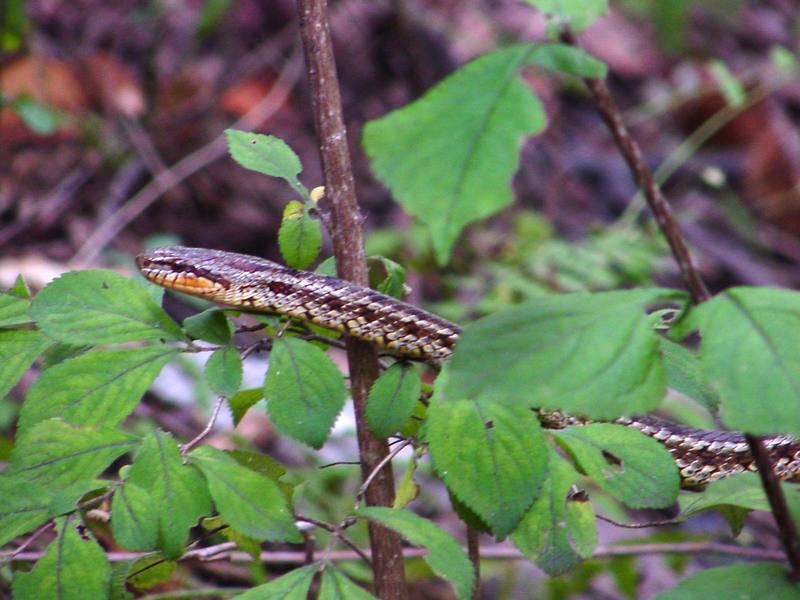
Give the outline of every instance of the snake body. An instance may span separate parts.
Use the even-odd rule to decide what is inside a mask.
[[[279,314],[316,324],[368,342],[396,355],[439,364],[450,356],[461,332],[457,325],[414,306],[373,290],[335,278],[286,267],[265,259],[223,251],[175,246],[157,249],[137,256],[137,266],[147,279],[163,287],[201,297],[217,303],[246,310]],[[638,430],[662,443],[675,458],[684,488],[699,488],[714,480],[736,473],[756,470],[755,462],[744,436],[737,432],[694,429],[651,417],[620,417],[615,422]],[[781,479],[800,479],[800,442],[791,436],[775,435],[763,439],[776,475]],[[544,427],[559,428],[589,422],[584,419],[553,412],[542,412],[538,415]]]

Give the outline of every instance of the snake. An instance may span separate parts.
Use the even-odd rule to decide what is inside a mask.
[[[403,358],[439,365],[451,357],[461,332],[460,326],[422,309],[372,289],[333,277],[287,267],[262,258],[219,250],[170,246],[142,253],[136,257],[137,266],[146,279],[160,286],[241,310],[282,315],[296,321],[314,324],[372,344],[382,351]],[[672,455],[680,475],[682,488],[701,489],[711,482],[733,474],[757,470],[756,462],[743,433],[725,430],[709,430],[689,427],[651,416],[619,417],[612,422],[633,428],[661,443]],[[762,441],[777,479],[800,480],[800,441],[789,435],[763,436]],[[539,420],[545,428],[557,429],[590,423],[589,419],[553,411],[538,411]]]

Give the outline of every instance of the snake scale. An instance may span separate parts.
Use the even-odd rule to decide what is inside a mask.
[[[335,278],[285,267],[265,259],[223,251],[175,246],[157,249],[137,256],[137,266],[147,279],[161,286],[245,310],[280,314],[338,331],[373,344],[390,353],[439,365],[451,355],[461,332],[458,326],[426,311],[373,290]],[[652,417],[620,417],[615,422],[638,430],[662,443],[674,457],[684,488],[699,488],[712,481],[736,473],[757,470],[746,439],[741,433],[690,428]],[[776,475],[781,479],[800,479],[800,441],[785,435],[774,435],[763,439]],[[556,412],[539,412],[539,419],[546,428],[560,428],[588,421]]]

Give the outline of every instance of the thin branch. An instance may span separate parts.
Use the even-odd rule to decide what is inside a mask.
[[[667,240],[673,255],[692,298],[693,304],[700,304],[711,297],[694,264],[690,253],[668,203],[661,191],[650,169],[644,161],[638,144],[629,132],[605,82],[599,79],[585,78],[583,80],[589,91],[596,108],[608,127],[618,147],[643,193],[661,231]],[[800,543],[781,487],[776,478],[769,456],[760,439],[755,436],[747,435],[747,441],[756,460],[763,487],[768,497],[786,555],[791,565],[789,576],[795,580],[800,580]],[[569,28],[565,28],[561,35],[561,41],[577,47],[577,40]]]
[[[355,508],[357,509],[365,495],[369,487],[383,468],[391,462],[404,448],[413,443],[414,438],[410,437],[401,443],[395,446],[390,453],[385,456],[374,468],[370,474],[366,478],[360,487],[355,497]]]
[[[220,412],[222,406],[226,399],[226,395],[219,395],[212,411],[211,416],[204,429],[194,438],[182,446],[180,452],[182,456],[184,456],[207,437],[210,432],[211,432]]]
[[[593,553],[593,558],[606,558],[618,556],[634,556],[660,554],[704,554],[713,553],[754,559],[763,561],[782,562],[786,560],[786,554],[781,550],[774,550],[713,542],[683,542],[677,543],[629,544],[624,545],[598,546]],[[253,560],[252,555],[242,551],[230,551],[236,545],[232,542],[227,542],[214,546],[190,550],[181,557],[180,561],[195,560],[226,560],[236,563],[247,563]],[[305,551],[263,551],[258,559],[264,564],[304,564],[306,557]],[[481,556],[483,560],[518,560],[530,558],[511,546],[498,545],[493,547],[481,548]],[[324,551],[316,554],[317,560],[341,561],[346,560],[363,560],[361,555],[352,550]],[[111,563],[134,560],[154,554],[145,552],[110,552],[106,556]],[[35,562],[43,556],[44,551],[20,552],[14,559],[21,562]],[[420,557],[428,553],[425,548],[404,548],[403,558]],[[0,560],[8,557],[13,552],[0,552]],[[364,556],[371,557],[371,552],[363,550]]]
[[[361,214],[358,207],[342,109],[337,74],[329,28],[326,0],[296,0],[311,100],[324,175],[326,209],[330,206],[330,231],[339,277],[363,286],[369,285],[366,259],[364,249]],[[362,467],[362,477],[366,480],[389,452],[386,440],[374,437],[367,426],[365,415],[367,395],[379,372],[376,350],[366,342],[348,338],[346,343],[357,436]],[[383,600],[405,600],[407,596],[401,539],[397,533],[379,524],[369,521],[368,528],[374,559],[374,587],[377,596]],[[394,480],[390,462],[378,472],[373,483],[366,490],[366,501],[369,506],[391,506],[394,501]]]
[[[616,521],[608,517],[596,513],[596,518],[621,528],[638,529],[664,526],[669,525],[679,524],[683,522],[683,520],[677,519],[662,520],[649,522],[633,523],[624,523]]]
[[[603,79],[585,78],[583,80],[589,91],[596,108],[609,129],[620,151],[627,163],[637,183],[644,194],[648,204],[660,228],[668,243],[694,303],[699,304],[711,297],[698,271],[668,203],[656,182],[651,171],[643,159],[640,147],[627,128],[623,120],[622,115]],[[577,46],[577,40],[569,29],[565,29],[560,37],[564,43]]]
[[[480,532],[471,526],[467,526],[467,550],[470,561],[472,564],[475,577],[472,592],[472,600],[480,600],[480,595],[481,584],[480,567],[481,551],[479,538]]]
[[[794,521],[791,515],[782,489],[774,473],[771,460],[761,438],[750,434],[744,434],[756,462],[763,487],[767,495],[778,530],[779,536],[790,565],[789,577],[794,581],[800,581],[800,546]]]
[[[16,558],[37,539],[43,534],[53,527],[54,523],[53,521],[48,521],[37,529],[18,547],[0,560],[0,568]]]
[[[349,547],[367,564],[371,567],[373,567],[373,565],[370,557],[353,542],[343,531],[341,527],[338,527],[329,523],[300,515],[295,515],[295,519],[298,521],[309,523],[326,530],[343,543]]]

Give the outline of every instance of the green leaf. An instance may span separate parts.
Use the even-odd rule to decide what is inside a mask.
[[[298,193],[304,198],[308,198],[308,192],[299,181],[297,177],[302,168],[299,158],[285,142],[278,137],[230,129],[225,130],[228,145],[228,149],[233,159],[243,167],[271,176],[282,178]]]
[[[273,480],[241,465],[233,458],[221,451],[208,446],[202,446],[193,451],[191,457],[203,473],[208,483],[208,488],[218,510],[228,524],[238,531],[259,540],[302,542],[302,537],[295,526],[293,517],[279,488]]]
[[[96,270],[90,271],[69,272],[51,282],[34,298],[29,312],[43,332],[56,340],[72,344],[106,344],[145,340],[180,340],[184,338],[179,327],[150,297],[140,284],[111,271]]]
[[[30,304],[30,300],[13,295],[9,293],[0,293],[0,327],[22,324],[31,322],[33,319],[29,316],[28,311]]]
[[[130,568],[126,578],[127,583],[133,587],[139,589],[148,589],[160,583],[167,581],[173,575],[176,564],[172,561],[164,560],[163,557],[150,555],[142,557],[133,563]]]
[[[512,542],[550,576],[560,575],[577,565],[582,559],[590,557],[597,544],[597,536],[594,514],[590,504],[583,496],[569,497],[571,488],[580,477],[574,468],[550,448],[547,469],[548,473],[542,491],[511,537]]]
[[[680,344],[671,341],[665,338],[659,338],[660,346],[666,373],[667,383],[669,387],[693,399],[712,413],[716,413],[719,402],[719,398],[716,392],[710,385],[702,368],[699,356]]]
[[[427,432],[429,445],[434,467],[451,491],[490,525],[494,533],[501,537],[512,531],[539,493],[545,472],[546,448],[537,418],[528,408],[496,404],[485,400],[437,401],[435,396],[428,412]]]
[[[163,509],[150,494],[148,490],[127,481],[114,494],[111,509],[111,521],[112,531],[115,541],[128,550],[137,551],[149,550],[155,548],[158,540],[159,518],[159,512]]]
[[[553,435],[562,443],[584,472],[603,489],[632,508],[663,508],[669,506],[676,500],[681,481],[674,460],[671,455],[660,443],[637,430],[620,425],[601,423],[596,423],[553,431]]]
[[[30,573],[17,573],[12,584],[13,595],[16,600],[40,600],[47,598],[62,600],[84,600],[88,598],[98,599],[107,598],[111,577],[111,568],[103,550],[97,543],[89,530],[78,521],[63,519],[58,521],[58,537],[50,544],[42,557]]]
[[[370,287],[380,292],[401,300],[405,297],[407,292],[405,284],[406,276],[405,270],[403,266],[383,256],[369,256],[368,261]]]
[[[40,332],[33,330],[9,330],[0,332],[0,398],[4,397],[14,387],[25,372],[36,359],[40,355],[51,345],[52,341]]]
[[[278,234],[278,240],[281,254],[288,266],[303,270],[308,267],[318,255],[322,244],[322,233],[320,221],[311,217],[302,202],[290,200],[284,208],[282,221]]]
[[[579,48],[563,44],[554,43],[537,46],[532,53],[530,58],[531,62],[548,69],[587,78],[596,78],[600,79],[606,77],[607,69],[606,64],[595,58]]]
[[[377,378],[369,392],[366,409],[366,417],[370,430],[378,437],[387,437],[404,426],[410,417],[419,398],[421,386],[421,381],[417,370],[412,364],[399,362],[392,365]]]
[[[238,426],[241,420],[249,409],[265,396],[263,388],[258,388],[242,390],[238,392],[229,398],[228,403],[231,410],[234,421],[234,426]]]
[[[27,484],[34,483],[41,486],[66,487],[79,481],[96,478],[113,460],[136,447],[139,441],[137,437],[113,429],[79,427],[57,419],[51,419],[36,424],[19,437],[6,473]]]
[[[6,475],[0,475],[0,496],[3,500],[0,506],[0,546],[4,545],[18,536],[27,533],[45,522],[51,515],[49,508],[50,497],[43,488],[31,484],[20,485],[16,478]]]
[[[354,583],[342,572],[332,565],[328,565],[322,574],[322,580],[320,592],[318,600],[377,600],[373,595]]]
[[[367,124],[364,131],[363,144],[375,173],[405,208],[428,226],[439,264],[446,264],[454,243],[465,225],[495,213],[512,202],[511,179],[518,166],[520,144],[524,137],[541,131],[545,126],[546,116],[539,101],[519,76],[520,69],[529,62],[534,46],[519,45],[478,58],[445,79],[414,103]]]
[[[742,107],[747,99],[747,94],[741,82],[736,78],[722,61],[718,60],[711,60],[708,65],[709,70],[730,107]]]
[[[469,559],[459,545],[449,534],[432,522],[408,511],[381,507],[368,507],[357,510],[355,514],[380,523],[396,531],[413,544],[426,547],[430,552],[423,557],[436,574],[447,580],[453,585],[458,598],[468,600],[471,596],[475,575]]]
[[[774,600],[797,600],[800,596],[800,584],[790,581],[787,575],[785,566],[778,563],[757,563],[726,566],[703,570],[685,579],[674,589],[656,596],[653,600],[696,600],[700,598],[723,598],[727,600],[753,600],[759,598]]]
[[[600,16],[607,12],[607,0],[524,0],[529,4],[539,9],[540,11],[554,15],[567,22],[574,31],[581,31],[590,25]]]
[[[205,366],[205,376],[211,390],[217,394],[229,397],[235,394],[241,385],[243,368],[241,359],[237,349],[232,346],[226,346],[213,352]]]
[[[624,414],[644,414],[653,409],[662,399],[666,391],[664,370],[659,353],[659,337],[653,330],[645,309],[655,302],[684,297],[677,292],[655,289],[639,289],[600,293],[580,293],[545,296],[466,325],[449,365],[451,373],[442,389],[447,398],[474,398],[489,394],[496,401],[559,410],[601,420],[609,420]]]
[[[264,454],[243,450],[232,450],[225,453],[234,458],[236,462],[250,470],[254,471],[268,477],[276,482],[288,471],[284,466],[274,459]]]
[[[719,393],[722,419],[726,426],[756,434],[766,434],[780,432],[800,436],[800,354],[796,351],[800,344],[800,293],[781,289],[740,287],[727,290],[699,306],[692,308],[676,330],[679,335],[699,327],[702,339],[701,360],[708,380]]]
[[[335,421],[343,406],[347,395],[342,376],[338,369],[322,350],[305,341],[295,338],[280,337],[274,340],[265,382],[264,393],[268,401],[268,411],[271,419],[279,431],[315,448],[320,448],[326,440]]]
[[[286,574],[267,583],[253,588],[241,594],[235,596],[230,600],[306,600],[310,586],[319,568],[315,565],[310,565],[295,569]]]
[[[28,21],[26,15],[24,0],[9,0],[0,5],[0,22],[4,23],[0,31],[0,51],[7,52],[13,52],[19,50],[23,43],[25,34],[28,28]],[[0,109],[3,105],[2,100],[3,96],[0,92]]]
[[[204,311],[184,319],[183,326],[187,333],[195,338],[222,345],[227,344],[232,338],[234,331],[233,325],[227,317],[222,309],[216,308],[211,308]]]
[[[158,546],[168,558],[176,558],[184,552],[189,528],[196,524],[201,516],[211,513],[211,502],[205,480],[199,471],[193,466],[184,464],[177,446],[170,435],[160,431],[155,431],[145,439],[133,462],[127,482],[137,486],[147,491],[158,508]]]
[[[31,387],[22,408],[18,428],[23,432],[40,422],[56,416],[73,424],[90,426],[97,425],[114,426],[128,416],[161,370],[176,354],[176,349],[159,345],[140,348],[131,348],[89,352],[63,361],[44,371]]]

